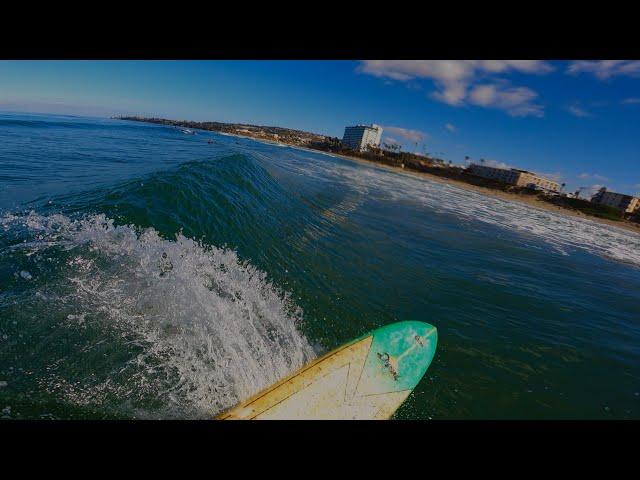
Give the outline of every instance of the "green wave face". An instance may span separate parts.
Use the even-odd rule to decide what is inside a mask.
[[[437,345],[437,329],[428,323],[417,321],[404,321],[384,326],[374,331],[372,345],[364,367],[363,375],[364,395],[411,390],[418,384],[426,372],[434,357]]]

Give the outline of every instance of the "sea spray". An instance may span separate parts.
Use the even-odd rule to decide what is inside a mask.
[[[108,398],[111,408],[123,414],[145,417],[176,417],[207,418],[273,383],[316,355],[300,330],[302,312],[285,293],[269,282],[265,273],[240,260],[234,251],[203,244],[178,233],[174,240],[163,239],[154,228],[140,229],[133,225],[117,225],[103,214],[74,219],[60,214],[45,216],[32,212],[25,216],[6,216],[0,222],[4,230],[20,231],[21,241],[15,241],[1,252],[40,262],[46,257],[60,260],[46,282],[33,286],[39,291],[29,297],[39,299],[41,315],[64,318],[57,327],[71,330],[89,327],[103,331],[86,345],[76,345],[84,355],[104,350],[102,358],[92,358],[92,368],[65,375],[59,365],[38,373],[42,387],[76,405],[89,407],[104,404]],[[59,361],[68,361],[75,355],[68,351]],[[110,371],[111,375],[96,375],[96,371]]]

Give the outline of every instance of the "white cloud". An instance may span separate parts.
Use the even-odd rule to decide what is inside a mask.
[[[451,81],[443,82],[439,90],[431,92],[429,96],[435,100],[454,106],[459,106],[463,105],[467,92],[469,82],[465,80],[466,81]]]
[[[366,60],[360,64],[360,71],[369,74],[380,77],[387,77],[396,80],[404,81],[416,78],[429,78],[445,82],[448,81],[457,81],[472,75],[475,61],[442,60]]]
[[[418,130],[415,130],[398,127],[390,126],[382,126],[384,133],[388,133],[396,137],[399,137],[405,140],[413,143],[418,142],[422,142],[427,138],[427,134]]]
[[[390,145],[397,145],[401,142],[398,142],[398,140],[392,137],[384,137],[383,139],[383,143],[386,143]]]
[[[640,104],[640,98],[636,97],[633,97],[622,100],[621,104]]]
[[[574,61],[570,63],[567,72],[573,74],[587,73],[592,75],[601,80],[605,80],[615,76],[640,76],[640,61],[636,60],[602,60],[590,61]]]
[[[481,60],[477,62],[481,68],[489,72],[501,73],[510,70],[515,70],[523,73],[538,74],[548,73],[553,71],[553,67],[547,62],[540,60]]]
[[[495,108],[503,110],[512,116],[530,116],[543,117],[543,106],[534,102],[538,96],[537,92],[525,87],[512,87],[500,84],[484,84],[476,86],[470,91],[468,99],[469,103],[489,108]]]
[[[435,97],[446,103],[454,105],[460,103],[465,96],[466,86],[473,76],[475,70],[474,61],[440,60],[431,61],[427,60],[420,61],[410,60],[366,60],[361,63],[358,70],[363,73],[369,74],[377,77],[388,78],[399,81],[406,81],[414,79],[432,79],[436,84],[439,90],[434,93]]]
[[[480,79],[515,71],[530,74],[544,74],[554,69],[548,62],[537,60],[410,60],[406,61],[388,60],[368,60],[362,62],[358,68],[360,72],[383,78],[406,82],[415,79],[431,79],[434,83],[437,89],[429,95],[432,99],[454,106],[463,106],[468,99],[470,88]],[[523,116],[527,115],[542,116],[542,106],[537,106],[531,109],[528,105],[521,109],[515,108],[512,102],[508,102],[508,112],[518,111],[515,115]],[[521,87],[504,88],[507,95],[514,97],[526,92],[536,94],[532,90]],[[484,104],[481,106],[502,108],[503,102],[499,101],[492,105]],[[508,90],[514,91],[509,94]]]
[[[590,174],[585,172],[579,175],[578,176],[579,179],[584,180],[607,181],[610,180],[606,177],[598,174]]]
[[[567,111],[573,115],[577,117],[591,117],[592,115],[591,113],[580,107],[576,105],[571,105],[567,107]]]
[[[380,77],[385,77],[397,80],[404,81],[416,78],[428,78],[446,83],[463,81],[470,78],[479,73],[503,73],[511,71],[533,74],[548,73],[554,68],[546,62],[538,60],[364,60],[360,66],[358,71]]]
[[[444,125],[446,129],[453,133],[454,133],[458,130],[457,129],[454,125],[450,123],[447,123]]]

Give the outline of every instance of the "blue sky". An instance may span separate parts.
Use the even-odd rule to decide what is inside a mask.
[[[462,165],[467,155],[474,159],[484,158],[491,163],[520,167],[556,177],[573,189],[582,186],[594,189],[601,185],[627,193],[640,193],[640,61],[435,61],[4,61],[0,62],[0,110],[97,116],[120,114],[143,114],[177,119],[212,120],[286,126],[341,137],[345,124],[376,123],[384,127],[383,141],[401,143],[404,150],[427,152]]]

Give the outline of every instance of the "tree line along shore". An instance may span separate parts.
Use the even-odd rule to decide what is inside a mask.
[[[501,197],[510,197],[543,207],[546,203],[550,209],[564,210],[568,213],[600,219],[609,224],[616,224],[635,231],[640,231],[640,211],[634,215],[625,217],[624,213],[613,207],[594,203],[586,199],[569,197],[562,194],[553,194],[507,184],[497,180],[488,179],[472,175],[464,168],[429,155],[420,155],[399,150],[385,150],[378,148],[371,148],[366,151],[355,151],[344,146],[340,139],[298,130],[279,127],[217,122],[201,122],[132,116],[117,116],[116,119],[158,124],[181,128],[196,129],[246,137],[291,145],[384,165],[406,171],[419,172],[445,181],[450,180],[457,184],[467,184],[476,190],[499,193]]]

